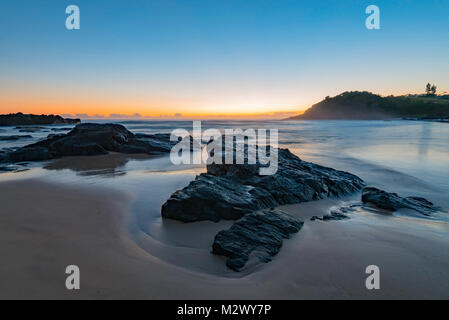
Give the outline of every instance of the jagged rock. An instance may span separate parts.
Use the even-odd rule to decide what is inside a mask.
[[[0,141],[10,141],[22,139],[28,138],[32,138],[32,136],[30,135],[11,135],[9,136],[0,136]]]
[[[229,258],[226,263],[229,268],[238,271],[246,264],[251,254],[258,258],[262,262],[266,262],[271,261],[271,257],[277,254],[280,250],[283,240],[289,238],[291,234],[298,232],[304,223],[291,215],[282,211],[274,209],[270,209],[248,214],[238,220],[227,230],[220,231],[215,237],[212,248],[213,254],[223,255]]]
[[[162,154],[169,152],[171,147],[175,142],[171,142],[168,135],[149,135],[144,139],[139,138],[123,126],[118,124],[95,124],[87,123],[78,125],[67,134],[59,134],[49,135],[47,139],[24,147],[8,153],[3,161],[19,162],[26,161],[34,161],[47,160],[64,156],[97,155],[105,154],[109,152],[115,152],[131,154],[134,153],[144,153],[154,155]]]
[[[262,176],[258,174],[260,164],[211,164],[207,166],[207,172],[198,176],[187,187],[172,194],[162,207],[161,213],[164,218],[169,218],[187,222],[206,220],[218,221],[222,219],[239,219],[244,215],[261,209],[320,199],[332,196],[340,196],[352,193],[359,190],[364,186],[364,182],[355,175],[303,161],[286,149],[278,149],[278,171],[273,175]]]
[[[372,187],[367,187],[362,190],[362,202],[371,204],[379,208],[392,211],[395,211],[399,209],[405,208],[413,210],[427,216],[439,210],[433,204],[433,203],[424,198],[418,197],[401,197],[395,193],[391,193]]]
[[[51,131],[68,131],[72,129],[73,128],[68,127],[66,128],[52,128]]]
[[[29,125],[36,125],[57,124],[76,124],[81,122],[80,119],[71,119],[63,118],[58,115],[41,115],[25,114],[18,112],[20,113],[12,114],[0,115],[0,126],[6,126]]]

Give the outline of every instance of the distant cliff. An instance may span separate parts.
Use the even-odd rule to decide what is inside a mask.
[[[383,97],[379,95],[368,92],[352,91],[354,92],[345,92],[334,97],[327,97],[304,112],[303,114],[286,119],[289,120],[369,120],[380,119],[403,118],[449,118],[449,96],[420,96],[416,95]]]
[[[28,125],[35,125],[58,124],[76,124],[82,121],[79,119],[71,119],[63,118],[58,115],[42,115],[24,114],[19,112],[19,113],[12,114],[0,115],[0,126]]]

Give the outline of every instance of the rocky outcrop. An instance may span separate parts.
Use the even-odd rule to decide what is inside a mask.
[[[401,197],[395,193],[391,193],[378,189],[374,187],[367,187],[362,190],[362,202],[376,206],[378,208],[391,211],[395,211],[403,208],[410,209],[427,216],[439,210],[433,205],[433,203],[424,198],[418,197]]]
[[[80,119],[71,119],[63,118],[58,115],[42,115],[24,114],[19,112],[19,113],[12,114],[0,115],[0,126],[6,126],[29,125],[37,125],[58,124],[76,124],[81,122]]]
[[[222,219],[238,220],[228,230],[220,231],[215,237],[212,248],[212,253],[228,256],[227,266],[238,272],[252,256],[263,262],[268,262],[280,250],[283,239],[288,238],[291,234],[299,231],[303,223],[291,215],[273,208],[277,206],[320,199],[332,196],[340,196],[352,193],[359,190],[364,186],[364,182],[356,176],[349,173],[303,161],[286,149],[278,149],[278,171],[272,175],[259,175],[260,164],[211,164],[207,166],[207,172],[198,176],[187,187],[172,194],[162,207],[161,213],[163,217],[188,222],[205,220],[218,221]]]
[[[131,154],[136,153],[143,153],[153,155],[163,154],[169,152],[172,145],[177,142],[171,142],[168,135],[148,135],[144,137],[137,136],[128,130],[124,126],[117,124],[95,124],[87,123],[78,125],[67,134],[55,134],[49,135],[47,139],[18,149],[5,155],[3,161],[15,162],[48,160],[65,156],[76,156],[99,155],[105,154],[109,152],[115,152]]]
[[[216,235],[213,243],[212,250],[213,254],[223,255],[229,258],[226,263],[229,268],[238,271],[245,265],[251,256],[253,256],[262,262],[266,262],[271,261],[271,257],[275,255],[280,251],[283,240],[289,238],[291,234],[298,232],[304,224],[296,218],[289,214],[275,209],[270,209],[248,214],[235,222],[230,229],[221,231]]]
[[[206,220],[218,221],[222,219],[240,219],[243,215],[262,209],[320,199],[332,196],[340,196],[352,193],[359,190],[364,186],[364,182],[355,175],[303,161],[286,149],[279,149],[278,156],[278,171],[273,175],[259,176],[259,165],[213,164],[207,165],[207,172],[198,176],[187,187],[172,194],[162,207],[161,213],[164,218],[169,218],[187,222]]]

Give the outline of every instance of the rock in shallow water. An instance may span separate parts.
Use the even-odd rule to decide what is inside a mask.
[[[143,153],[153,155],[168,153],[176,142],[171,142],[169,134],[148,135],[144,138],[138,137],[123,126],[118,124],[97,124],[88,123],[78,125],[67,134],[50,135],[47,139],[24,147],[6,154],[0,161],[7,162],[37,161],[46,160],[67,156],[101,155],[110,152],[115,152],[131,154],[134,153]]]
[[[30,135],[11,135],[9,136],[0,136],[0,141],[13,141],[21,139],[28,139],[33,137]]]
[[[340,208],[335,210],[335,209],[330,211],[330,213],[322,216],[322,217],[315,216],[311,217],[310,221],[320,220],[322,221],[339,220],[349,219],[350,218],[346,215],[349,211],[350,213],[350,207],[342,207]]]
[[[199,175],[187,187],[174,193],[162,207],[161,213],[163,217],[188,222],[205,220],[218,221],[222,219],[239,219],[244,215],[261,209],[320,199],[332,196],[340,196],[352,193],[361,189],[364,185],[364,181],[352,174],[303,161],[286,149],[279,149],[278,156],[278,171],[273,175],[262,176],[258,174],[259,165],[239,164],[212,164],[207,166],[207,173]]]
[[[251,254],[255,255],[261,262],[266,262],[270,261],[272,256],[276,255],[281,249],[283,239],[289,238],[291,234],[298,232],[304,223],[291,215],[282,211],[275,209],[267,209],[262,211],[248,214],[235,222],[230,229],[221,231],[216,235],[213,243],[212,250],[213,254],[223,255],[229,258],[226,263],[229,268],[238,271],[246,264]]]
[[[362,203],[355,203],[335,209],[331,210],[329,214],[323,215],[322,217],[314,216],[310,219],[311,221],[318,220],[326,221],[331,220],[341,220],[349,218],[348,214],[354,214],[358,212],[370,212],[380,214],[386,214],[385,210],[394,211],[405,208],[413,210],[427,217],[441,209],[435,206],[431,202],[426,199],[418,197],[410,197],[402,198],[395,193],[391,193],[372,187],[367,187],[362,190]]]
[[[439,210],[434,206],[432,202],[420,197],[406,197],[404,198],[399,196],[395,193],[391,193],[378,189],[374,187],[367,187],[362,190],[362,202],[371,204],[381,209],[389,210],[394,211],[404,208],[413,210],[427,216]]]

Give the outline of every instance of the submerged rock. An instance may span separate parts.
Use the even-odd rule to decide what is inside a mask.
[[[72,129],[73,128],[67,127],[65,128],[52,128],[51,131],[68,131]]]
[[[367,187],[362,190],[362,202],[365,203],[371,204],[379,208],[391,211],[395,211],[404,208],[413,210],[427,216],[439,210],[433,204],[433,203],[424,198],[418,197],[401,197],[395,193],[391,193],[378,189],[374,187]]]
[[[252,254],[260,261],[265,262],[271,261],[271,257],[275,255],[280,251],[283,240],[289,238],[291,234],[298,232],[304,223],[291,215],[282,211],[274,209],[262,210],[264,211],[250,213],[238,220],[227,230],[220,231],[215,237],[212,248],[213,254],[223,255],[229,258],[226,263],[229,268],[238,271],[246,264]]]
[[[49,135],[45,140],[20,148],[17,150],[7,153],[3,160],[12,162],[33,161],[47,160],[67,156],[101,155],[110,152],[116,152],[129,154],[140,153],[155,155],[166,153],[170,151],[171,147],[175,142],[171,142],[168,135],[149,135],[144,139],[137,136],[128,130],[124,126],[117,124],[97,124],[87,123],[78,125],[67,134],[59,134]]]
[[[23,127],[18,127],[14,128],[16,129],[20,132],[27,133],[32,133],[41,131],[45,127],[36,127],[27,126]]]
[[[11,135],[9,136],[0,136],[0,141],[12,141],[22,139],[28,138],[32,138],[32,136],[30,135]]]
[[[221,219],[239,219],[244,215],[261,209],[320,199],[332,196],[340,196],[352,193],[359,190],[364,186],[364,182],[358,177],[349,173],[303,161],[286,149],[278,149],[278,171],[273,175],[259,176],[259,164],[211,164],[207,166],[207,172],[198,176],[187,187],[172,194],[162,207],[161,213],[164,218],[169,218],[187,222],[206,220],[217,221]]]
[[[324,215],[321,217],[317,216],[313,216],[310,220],[313,221],[317,220],[326,221],[335,220],[339,220],[350,219],[348,218],[347,213],[351,211],[351,207],[342,207],[340,208],[331,210],[329,214]]]
[[[0,173],[3,172],[19,172],[28,170],[28,168],[26,168],[26,163],[22,164],[14,164],[0,165]]]

